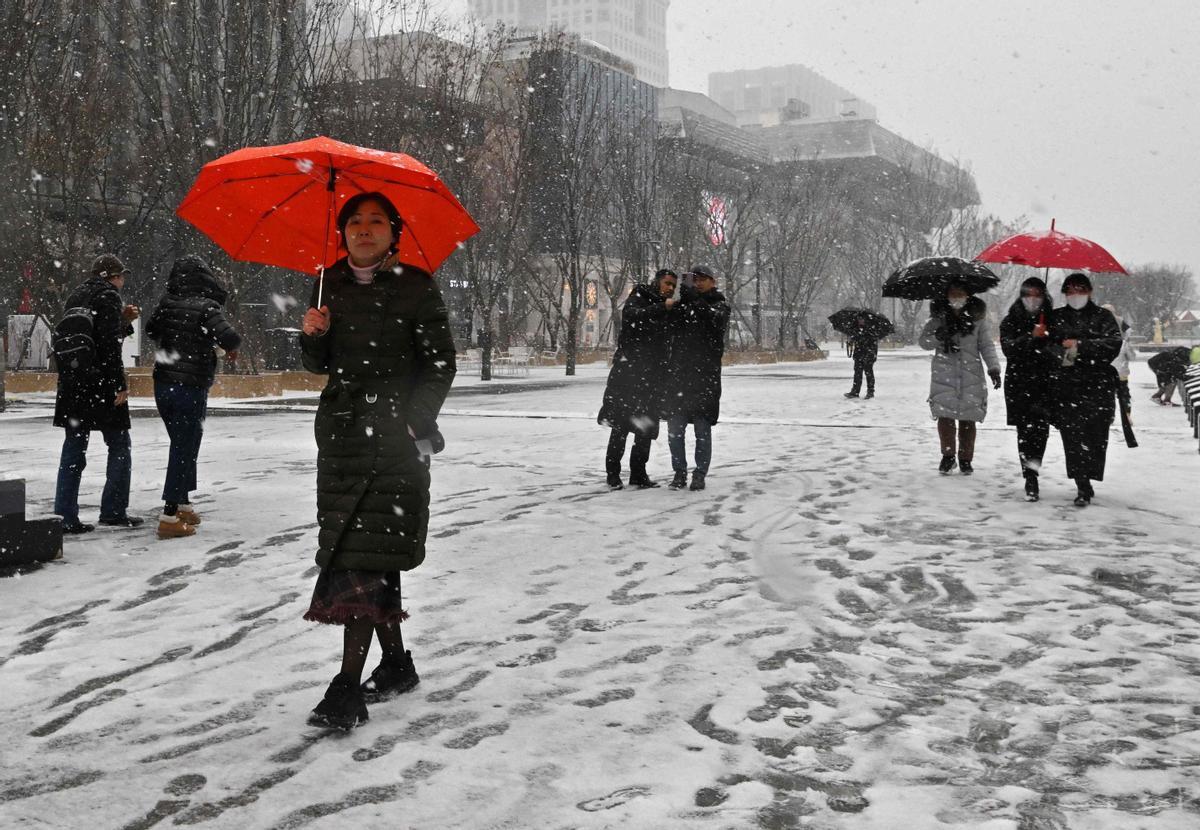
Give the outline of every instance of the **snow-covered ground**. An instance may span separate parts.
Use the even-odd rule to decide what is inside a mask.
[[[403,579],[412,617],[405,632],[423,680],[414,692],[371,709],[371,722],[345,737],[308,728],[303,721],[337,668],[340,631],[301,621],[314,580],[314,454],[310,411],[210,417],[201,462],[201,531],[193,539],[157,542],[151,526],[67,540],[64,560],[0,583],[0,827],[134,828],[196,824],[214,828],[773,828],[1071,830],[1200,827],[1200,565],[1200,456],[1180,411],[1151,404],[1152,376],[1139,362],[1133,381],[1140,449],[1127,450],[1114,431],[1107,477],[1090,508],[1076,509],[1053,435],[1040,504],[1025,503],[1000,394],[980,432],[974,477],[937,475],[938,448],[926,405],[928,356],[908,351],[881,355],[877,400],[847,401],[849,361],[729,368],[707,492],[607,491],[603,483],[604,430],[594,424],[605,372],[590,366],[560,387],[450,397],[442,423],[448,450],[436,458],[428,561]],[[31,511],[49,512],[61,436],[38,399],[0,416],[0,471],[27,477]],[[158,419],[134,420],[134,511],[154,516],[168,444]],[[95,436],[82,491],[84,519],[95,518],[103,474],[103,442]],[[670,477],[665,441],[655,444],[651,476]],[[562,381],[558,370],[538,370],[532,381]]]

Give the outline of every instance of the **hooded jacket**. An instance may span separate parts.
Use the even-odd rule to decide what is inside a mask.
[[[106,279],[94,275],[79,286],[68,298],[64,308],[87,307],[93,309],[93,336],[95,344],[95,360],[88,372],[59,374],[54,421],[55,426],[80,428],[86,430],[129,430],[130,422],[128,404],[114,405],[116,395],[128,388],[121,353],[121,340],[133,332],[132,326],[122,318],[123,303],[118,290]]]
[[[159,301],[146,328],[147,335],[158,344],[154,374],[155,382],[175,383],[210,388],[213,382],[217,363],[215,347],[219,346],[227,352],[238,348],[242,339],[228,322],[222,309],[228,295],[205,263],[197,257],[187,256],[176,261],[168,278],[167,292]]]
[[[987,410],[987,372],[999,373],[1000,367],[984,301],[972,296],[960,313],[954,314],[944,302],[932,304],[930,319],[924,328],[919,341],[922,348],[934,350],[931,368],[931,387],[929,399],[932,417],[981,422],[985,419]]]
[[[653,284],[635,286],[623,307],[621,328],[598,420],[601,425],[625,429],[650,438],[657,438],[662,401],[662,382],[667,368],[668,312],[665,301]]]

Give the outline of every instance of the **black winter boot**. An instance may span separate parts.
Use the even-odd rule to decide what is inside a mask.
[[[409,691],[418,685],[419,677],[415,669],[410,651],[406,650],[401,658],[397,659],[384,658],[362,685],[361,690],[364,700],[371,703],[379,702]]]
[[[629,479],[629,485],[639,489],[656,488],[660,485],[649,478],[646,472],[643,470],[636,472],[631,472]]]
[[[623,490],[623,484],[620,475],[609,473],[607,476],[607,485],[610,490]]]
[[[693,471],[692,479],[689,490],[694,491],[701,491],[705,489],[705,484],[706,474],[698,471]]]
[[[369,716],[359,685],[348,677],[338,673],[330,684],[322,701],[314,708],[307,721],[309,725],[349,731],[358,725],[367,721]]]
[[[1091,501],[1094,494],[1094,490],[1090,482],[1087,478],[1076,478],[1075,482],[1077,486],[1077,495],[1074,501],[1075,506],[1082,507],[1087,506]]]
[[[687,475],[686,471],[676,471],[668,487],[673,490],[679,490],[687,487]]]
[[[959,458],[958,464],[961,474],[966,475],[971,475],[973,471],[972,461]]]
[[[1038,472],[1034,470],[1026,469],[1024,473],[1025,482],[1024,491],[1028,501],[1034,502],[1039,500],[1040,496],[1039,489],[1039,479]]]
[[[943,474],[947,474],[955,467],[956,457],[952,453],[947,455],[943,455],[939,464],[939,472]]]

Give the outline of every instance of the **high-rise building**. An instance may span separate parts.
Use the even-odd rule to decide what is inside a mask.
[[[805,66],[792,65],[709,74],[709,96],[736,116],[740,127],[763,127],[804,120],[876,119],[876,108],[859,98],[853,93]]]
[[[667,85],[669,68],[666,41],[666,16],[670,0],[469,0],[470,13],[484,22],[501,22],[523,32],[562,30],[594,42],[633,64],[638,79],[653,86],[662,87]]]

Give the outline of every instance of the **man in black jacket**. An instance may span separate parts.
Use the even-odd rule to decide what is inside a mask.
[[[93,262],[92,275],[69,296],[65,309],[86,308],[91,310],[94,359],[89,369],[75,370],[60,365],[54,421],[54,425],[66,429],[57,482],[54,512],[63,517],[63,533],[78,534],[94,531],[94,525],[82,523],[79,518],[78,493],[91,431],[100,430],[108,449],[106,480],[101,499],[100,524],[131,527],[142,524],[143,519],[127,515],[131,473],[130,426],[127,385],[121,356],[121,340],[133,332],[131,321],[140,316],[137,306],[123,304],[119,291],[124,287],[129,270],[117,256],[105,253]]]
[[[716,275],[711,267],[696,264],[686,276],[679,303],[670,312],[670,350],[664,394],[663,416],[668,420],[668,440],[674,473],[670,488],[679,490],[687,485],[686,425],[692,423],[695,435],[695,463],[690,490],[704,490],[711,457],[711,427],[718,422],[721,391],[721,371],[726,332],[730,317],[730,308],[722,293],[716,287]]]
[[[622,490],[621,463],[629,433],[634,433],[633,447],[630,453],[630,485],[645,489],[659,486],[648,477],[646,468],[652,441],[658,437],[662,384],[667,358],[668,312],[677,302],[672,298],[677,284],[677,275],[669,269],[659,269],[650,285],[636,285],[623,306],[620,334],[597,422],[611,428],[606,457],[607,485],[614,490]]]
[[[156,405],[172,442],[162,497],[164,505],[158,528],[159,539],[193,535],[201,519],[190,501],[190,495],[196,488],[196,466],[206,412],[208,391],[213,382],[217,364],[215,347],[221,347],[233,361],[241,339],[228,322],[222,309],[228,295],[205,262],[197,256],[185,256],[175,262],[168,279],[167,292],[158,303],[147,326],[147,335],[157,343],[154,379]]]

